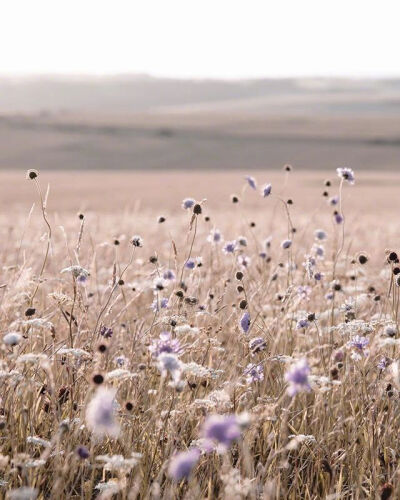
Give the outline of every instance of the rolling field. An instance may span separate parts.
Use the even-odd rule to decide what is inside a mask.
[[[330,499],[396,498],[400,497],[399,460],[399,289],[399,173],[357,170],[353,186],[351,170],[287,171],[280,169],[249,172],[240,170],[194,172],[54,171],[33,172],[27,180],[22,170],[0,171],[0,298],[1,304],[0,495],[7,498],[236,499]]]

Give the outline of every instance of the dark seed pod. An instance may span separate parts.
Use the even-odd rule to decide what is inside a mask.
[[[202,209],[201,205],[197,203],[197,204],[194,205],[193,209],[193,213],[197,215],[200,215],[202,213]]]
[[[239,271],[237,271],[236,274],[236,279],[239,281],[241,281],[243,278],[244,277],[243,272]]]
[[[98,385],[102,384],[104,382],[104,378],[102,374],[95,374],[92,379],[95,384]]]

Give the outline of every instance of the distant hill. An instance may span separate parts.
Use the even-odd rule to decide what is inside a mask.
[[[113,77],[63,77],[45,76],[33,78],[0,77],[0,169],[46,168],[51,169],[253,169],[274,168],[290,161],[299,168],[316,169],[332,168],[341,164],[349,164],[355,168],[376,169],[399,169],[400,155],[400,80],[290,79],[232,81],[159,79],[144,75],[122,75]]]
[[[145,76],[121,76],[110,77],[55,77],[49,76],[25,78],[0,77],[0,113],[28,113],[70,111],[105,113],[138,113],[174,109],[224,109],[231,106],[235,109],[248,109],[253,112],[272,109],[279,105],[286,111],[302,109],[308,102],[314,107],[321,105],[320,112],[333,111],[347,113],[358,110],[390,112],[394,105],[398,110],[400,106],[400,80],[355,80],[333,79],[268,79],[237,81],[161,79]]]

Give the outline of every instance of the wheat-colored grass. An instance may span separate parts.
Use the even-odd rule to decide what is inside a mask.
[[[397,175],[358,173],[355,186],[343,185],[341,209],[345,218],[345,226],[334,224],[333,209],[321,192],[337,195],[341,184],[334,171],[326,188],[323,174],[274,172],[257,173],[258,181],[272,181],[272,195],[265,199],[247,186],[241,173],[205,174],[42,173],[36,180],[26,180],[23,174],[2,173],[0,294],[2,335],[15,331],[23,337],[16,347],[1,343],[0,459],[2,496],[25,498],[34,491],[38,498],[155,498],[346,499],[399,497],[399,378],[397,373],[399,289],[384,249],[398,250]],[[226,453],[203,452],[188,481],[175,482],[167,473],[171,458],[200,438],[205,417],[214,414],[247,414],[247,426]],[[102,374],[104,386],[116,389],[116,419],[120,428],[118,436],[96,437],[86,419],[86,410],[97,389],[92,377]],[[178,357],[183,364],[199,364],[181,374],[182,385],[171,384],[171,376],[163,377],[149,348],[164,330],[170,332],[184,348]],[[312,390],[289,397],[284,374],[295,360],[306,357],[312,372]],[[325,255],[317,264],[324,277],[320,282],[308,277],[303,264],[315,241],[314,230],[326,230]],[[211,245],[206,238],[214,227],[220,229],[226,241],[247,237],[247,246],[239,246],[234,255],[224,255],[221,245]],[[369,350],[354,360],[348,343],[355,334],[369,338]],[[262,365],[265,380],[248,384],[243,373],[249,362]],[[192,196],[202,202],[202,214],[196,216],[180,207],[183,197]],[[177,278],[155,293],[153,284],[169,268]],[[251,318],[250,331],[244,334],[239,325],[244,298]],[[91,273],[83,284],[66,269],[77,264]],[[257,336],[265,339],[267,349],[252,355],[248,342]],[[316,318],[306,329],[296,329],[296,323],[313,312]],[[188,257],[202,257],[202,265],[191,270],[184,267]],[[122,455],[111,468],[98,458],[104,455]],[[168,298],[168,307],[155,312],[149,306],[162,298]],[[293,225],[297,231],[288,235],[294,242],[288,251],[280,246]],[[137,234],[145,240],[142,248],[131,247],[130,238]],[[252,258],[249,266],[243,269],[237,259],[242,255]],[[101,326],[113,328],[111,339],[100,336]],[[76,452],[79,446],[87,448],[90,457],[82,460]],[[390,364],[384,371],[376,366],[384,355]],[[309,301],[298,292],[301,286],[310,287]],[[394,325],[395,337],[385,335],[387,325]],[[129,461],[133,452],[141,455],[136,464]],[[229,198],[235,192],[241,201],[234,205]],[[368,256],[367,264],[359,264],[360,253]],[[245,274],[241,281],[235,277],[238,270]],[[28,308],[35,308],[33,316],[26,316]],[[161,214],[167,219],[161,224],[156,220]],[[271,236],[271,248],[262,243]],[[122,355],[126,361],[122,367],[117,362]]]

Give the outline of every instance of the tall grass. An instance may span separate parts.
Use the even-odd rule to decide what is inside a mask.
[[[27,180],[38,193],[38,205],[26,218],[11,214],[7,223],[14,227],[3,242],[0,288],[2,335],[0,377],[0,485],[3,498],[155,498],[344,499],[400,497],[399,470],[400,429],[398,348],[399,266],[395,249],[379,253],[367,215],[352,227],[342,192],[350,191],[357,198],[357,187],[333,176],[330,185],[320,187],[327,195],[315,201],[317,212],[313,216],[296,213],[296,198],[288,201],[285,190],[290,177],[264,198],[244,181],[238,200],[226,213],[209,213],[206,200],[161,219],[149,211],[102,216],[94,214],[60,215],[53,210],[51,196],[43,196],[39,177]],[[216,441],[205,443],[205,420],[213,415],[235,415],[241,434],[224,447]],[[187,476],[176,479],[171,466],[178,453],[195,447],[201,452]],[[92,402],[102,387],[113,391],[114,407],[110,423]],[[306,359],[311,371],[305,383],[292,392],[288,373],[300,359]],[[171,349],[175,370],[159,353]],[[220,229],[225,241],[211,242],[214,229]],[[257,197],[257,210],[245,208],[249,197]],[[222,251],[228,240],[237,242],[233,253]],[[132,235],[141,235],[144,245],[132,245]],[[339,205],[330,205],[329,198],[340,192]],[[249,364],[258,369],[259,381],[252,378]],[[248,328],[242,320],[246,312],[251,321]],[[333,215],[335,209],[344,218],[345,224]],[[286,249],[281,246],[284,240],[292,241]]]

